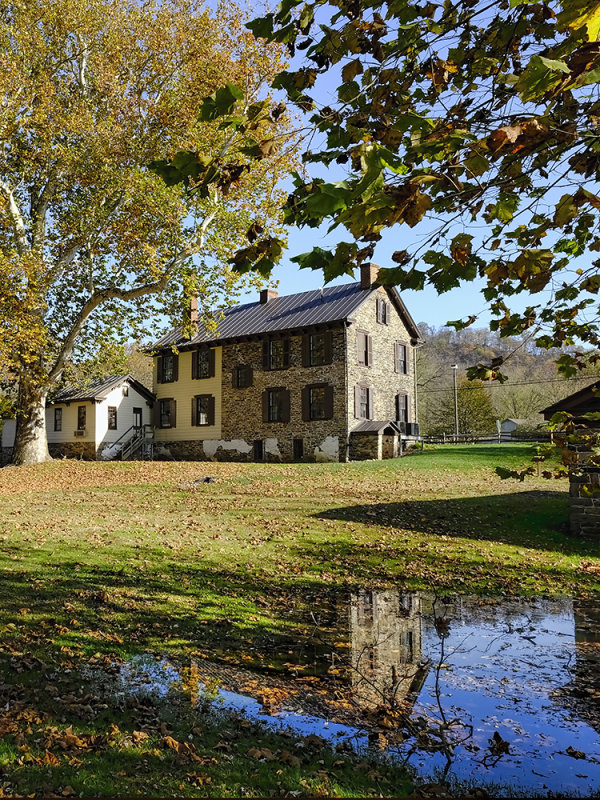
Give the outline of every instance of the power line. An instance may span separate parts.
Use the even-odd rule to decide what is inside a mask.
[[[507,383],[491,382],[482,386],[467,386],[459,387],[458,391],[473,390],[484,388],[511,388],[515,386],[526,386],[550,383],[559,383],[563,384],[567,382],[587,380],[592,381],[599,379],[589,376],[581,376],[579,377],[564,379],[546,379],[534,381],[515,382]],[[443,393],[452,392],[451,388],[442,389],[420,390],[421,394],[434,393]]]

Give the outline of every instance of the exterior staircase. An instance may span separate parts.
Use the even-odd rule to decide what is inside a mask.
[[[110,447],[111,454],[108,458],[123,460],[152,460],[154,455],[153,425],[148,424],[140,426],[132,426],[119,437]]]

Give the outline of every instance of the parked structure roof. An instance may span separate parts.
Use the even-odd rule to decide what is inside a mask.
[[[61,390],[48,401],[48,404],[67,403],[78,401],[100,401],[105,399],[109,395],[111,391],[125,383],[127,383],[149,401],[153,401],[155,397],[153,393],[131,375],[124,375],[112,376],[106,379],[93,382],[84,388],[70,387],[66,387]]]
[[[238,305],[223,310],[221,319],[217,319],[217,331],[207,330],[200,324],[196,336],[187,340],[182,337],[181,327],[171,330],[153,345],[152,350],[161,350],[176,346],[180,349],[186,349],[202,343],[213,342],[261,334],[272,334],[306,327],[351,321],[353,315],[375,289],[362,289],[360,282],[346,284],[274,298],[265,303],[255,302]],[[386,289],[414,341],[421,339],[417,326],[396,289]]]

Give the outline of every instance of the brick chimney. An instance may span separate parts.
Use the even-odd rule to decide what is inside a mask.
[[[190,321],[193,323],[198,323],[199,316],[198,315],[198,302],[197,297],[192,297],[190,300]]]
[[[266,304],[278,297],[278,292],[274,289],[268,288],[260,291],[260,304]]]
[[[376,281],[380,269],[379,265],[372,262],[369,262],[360,266],[360,281],[362,289],[370,289]]]

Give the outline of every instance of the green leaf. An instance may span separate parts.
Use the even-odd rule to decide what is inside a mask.
[[[255,19],[245,24],[245,27],[249,29],[257,38],[263,38],[268,40],[272,40],[273,34],[273,28],[274,14],[268,14],[264,17]]]
[[[558,86],[562,79],[557,72],[561,71],[549,68],[544,62],[549,60],[535,54],[530,60],[526,68],[520,76],[516,86],[522,101],[527,102],[541,97],[551,90]]]
[[[564,61],[558,60],[549,59],[543,56],[539,56],[540,61],[551,71],[559,71],[570,75],[570,70],[568,65]]]
[[[466,177],[471,177],[471,175],[480,176],[486,173],[489,168],[489,161],[482,155],[475,153],[469,156],[463,163],[468,172]]]
[[[573,195],[569,194],[564,194],[556,205],[553,221],[554,225],[559,227],[563,227],[574,219],[580,211],[574,201]]]
[[[338,89],[338,98],[341,103],[350,103],[360,96],[361,92],[359,84],[355,81],[349,81],[351,82],[342,84]]]
[[[199,121],[212,121],[220,117],[232,112],[237,102],[244,97],[243,91],[233,84],[227,82],[226,86],[219,89],[213,94],[204,99],[200,110]]]

